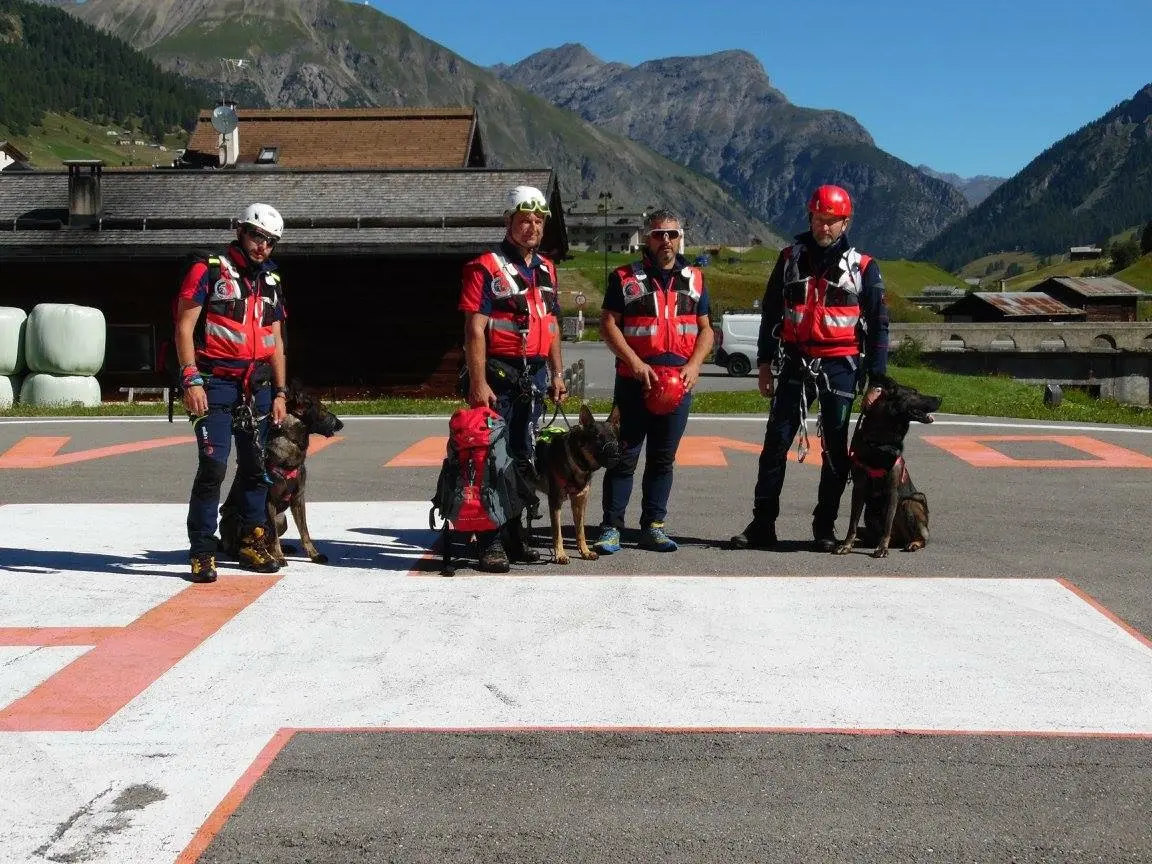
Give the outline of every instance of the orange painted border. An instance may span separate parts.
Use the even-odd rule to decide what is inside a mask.
[[[297,732],[293,729],[285,728],[277,731],[205,821],[173,864],[192,864],[199,859],[213,840],[282,750]]]
[[[95,645],[20,698],[0,708],[0,732],[93,731],[104,723],[279,581],[279,576],[223,576],[213,585],[190,585],[124,627],[44,628],[0,628],[0,644],[27,646]]]
[[[1098,612],[1138,641],[1147,648],[1152,649],[1152,640],[1120,617],[1090,595],[1064,578],[1057,578],[1055,581]]]
[[[173,864],[195,864],[283,749],[296,734],[356,734],[379,733],[414,734],[511,734],[534,733],[586,733],[605,732],[626,734],[645,733],[685,735],[708,734],[846,735],[880,737],[910,736],[1011,738],[1152,740],[1152,733],[1116,733],[1001,730],[867,729],[805,727],[680,727],[658,726],[547,726],[514,725],[479,727],[286,727],[277,731],[215,809],[211,813]]]
[[[957,436],[924,435],[923,440],[938,447],[977,468],[1044,468],[1049,469],[1092,468],[1152,468],[1152,457],[1086,436],[1034,435],[991,435]],[[988,446],[985,442],[1046,442],[1060,444],[1095,457],[1091,459],[1015,459]]]

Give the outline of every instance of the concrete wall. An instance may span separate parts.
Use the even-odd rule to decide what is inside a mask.
[[[1016,350],[1025,352],[1066,350],[1075,352],[1084,351],[1110,350],[1152,352],[1152,322],[1045,322],[1012,324],[1008,322],[974,323],[951,322],[922,324],[890,324],[890,344],[894,349],[906,338],[916,339],[925,351],[948,350],[1011,350],[1004,345],[1010,341]],[[954,337],[958,337],[963,344],[958,346]]]

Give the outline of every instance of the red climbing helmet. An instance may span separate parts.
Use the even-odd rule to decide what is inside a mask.
[[[645,397],[645,406],[649,412],[659,415],[665,415],[673,412],[681,403],[687,391],[682,380],[679,367],[657,366],[652,368],[657,378]]]
[[[852,203],[847,191],[836,185],[822,185],[815,190],[808,203],[808,212],[813,213],[819,213],[837,217],[852,217]]]

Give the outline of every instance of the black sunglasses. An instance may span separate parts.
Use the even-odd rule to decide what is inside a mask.
[[[659,240],[679,240],[683,233],[677,229],[656,229],[650,231],[648,234],[649,237]]]
[[[278,241],[278,238],[249,227],[246,231],[247,235],[256,243],[263,243],[270,247],[274,247]]]

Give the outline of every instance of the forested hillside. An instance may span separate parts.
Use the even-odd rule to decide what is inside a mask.
[[[56,8],[15,0],[0,0],[0,125],[13,135],[23,134],[40,121],[46,111],[66,112],[97,123],[133,125],[159,140],[166,131],[180,125],[191,126],[201,105],[210,104],[210,96],[177,74],[166,72],[121,40],[101,32]]]
[[[1042,153],[1017,175],[1004,183],[976,208],[924,245],[917,255],[952,270],[988,254],[1015,250],[1044,255],[1065,252],[1070,246],[1090,244],[1107,245],[1108,238],[1133,225],[1141,225],[1152,216],[1152,83],[1124,102]]]

